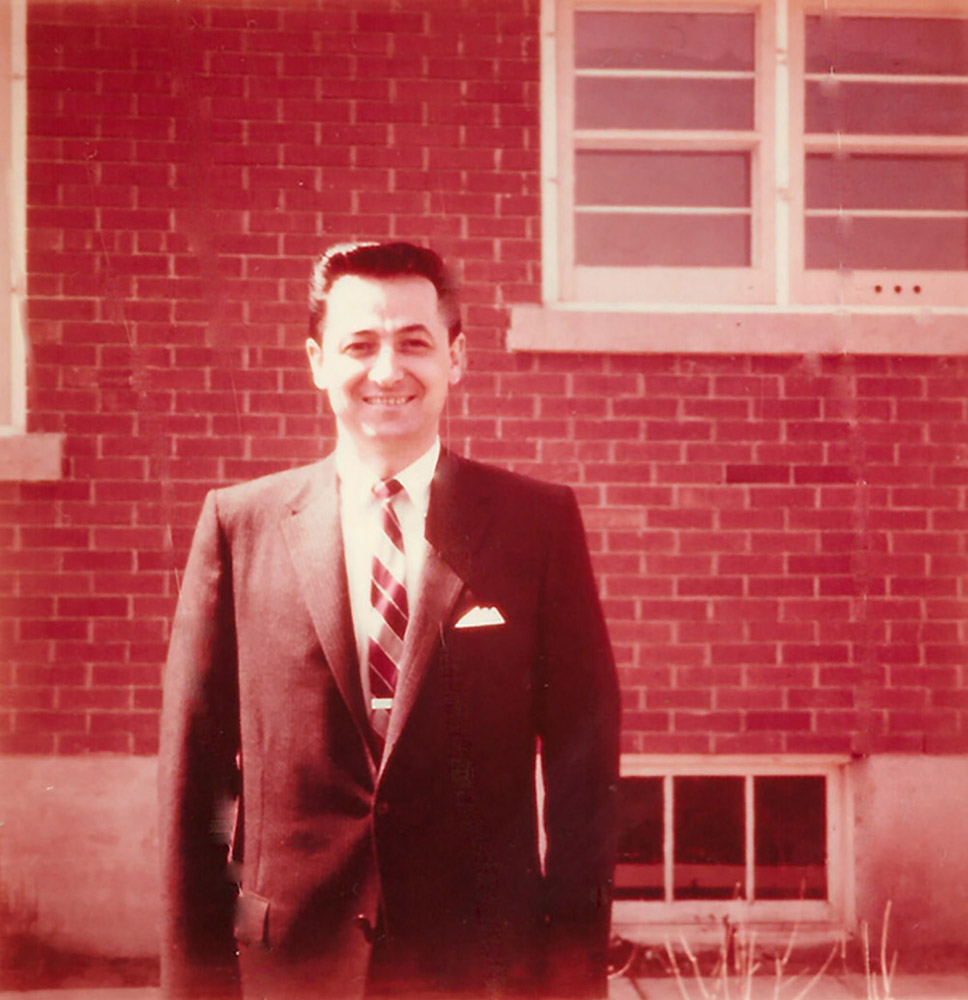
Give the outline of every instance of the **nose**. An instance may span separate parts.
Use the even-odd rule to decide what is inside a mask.
[[[375,358],[368,377],[374,382],[381,385],[391,385],[400,378],[401,372],[398,355],[394,345],[382,345]]]

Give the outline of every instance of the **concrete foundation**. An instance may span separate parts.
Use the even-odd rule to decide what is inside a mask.
[[[19,919],[51,945],[98,955],[128,957],[156,955],[159,921],[155,780],[156,760],[147,758],[94,756],[82,758],[0,757],[0,879],[7,908],[13,907],[13,931]],[[965,951],[968,934],[968,818],[968,757],[883,755],[847,766],[853,815],[853,884],[858,926],[865,920],[878,941],[886,903],[891,902],[891,945],[907,959],[914,948],[921,952]]]
[[[139,757],[92,756],[67,758],[0,757],[0,872],[7,934],[27,929],[54,947],[96,955],[138,957],[158,954],[159,903],[156,813],[156,759]]]
[[[885,908],[891,902],[890,937],[903,957],[913,950],[968,952],[968,801],[968,757],[882,755],[849,766],[855,815],[854,842],[854,875],[858,923],[867,921],[873,935],[879,935]]]

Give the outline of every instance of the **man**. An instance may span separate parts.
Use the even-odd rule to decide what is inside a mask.
[[[454,286],[437,254],[407,243],[341,245],[326,253],[313,272],[308,356],[316,386],[327,393],[338,424],[336,452],[321,462],[208,494],[183,579],[166,670],[160,769],[166,932],[162,977],[175,997],[604,996],[617,777],[617,684],[573,492],[459,458],[439,447],[439,426],[449,388],[462,377],[465,345]],[[540,857],[534,763],[540,746],[546,850]]]

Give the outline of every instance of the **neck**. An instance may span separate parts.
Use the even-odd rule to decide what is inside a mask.
[[[433,445],[435,437],[428,441],[420,440],[410,442],[397,440],[393,442],[392,447],[388,447],[386,442],[373,439],[361,443],[357,440],[348,440],[345,446],[352,450],[357,460],[377,478],[384,480],[396,475],[425,454]]]

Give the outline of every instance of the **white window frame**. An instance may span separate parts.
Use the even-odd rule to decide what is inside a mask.
[[[615,302],[644,298],[656,300],[666,295],[673,300],[767,302],[774,283],[773,208],[773,178],[774,174],[773,129],[768,127],[773,111],[772,75],[764,70],[775,47],[772,16],[767,12],[762,17],[760,0],[703,0],[704,9],[723,8],[734,14],[747,11],[755,16],[754,127],[748,133],[708,132],[652,132],[644,136],[625,130],[585,132],[571,127],[575,114],[575,74],[567,60],[557,57],[557,146],[555,159],[559,172],[557,216],[561,220],[557,267],[549,269],[549,280],[559,279],[561,297],[568,300]],[[574,211],[570,194],[574,189],[574,152],[579,149],[744,150],[751,154],[751,267],[653,267],[629,268],[564,266],[562,261],[574,259]],[[574,51],[574,12],[579,5],[582,10],[616,8],[606,0],[559,0],[557,40],[558,53]],[[665,77],[687,77],[695,74],[655,70],[648,72]]]
[[[9,139],[1,145],[3,188],[0,194],[0,479],[37,480],[61,478],[62,435],[26,432],[26,384],[27,358],[25,327],[26,295],[26,0],[8,0],[0,3],[0,134]]]
[[[692,939],[706,937],[715,941],[722,934],[723,920],[768,932],[773,929],[781,934],[794,925],[805,933],[804,941],[812,935],[827,938],[853,926],[855,919],[852,871],[852,814],[847,771],[848,757],[816,755],[750,756],[726,755],[671,755],[622,754],[621,777],[660,777],[664,783],[664,851],[665,901],[620,899],[613,901],[612,920],[614,930],[626,939],[645,941],[662,940],[672,926]],[[751,897],[755,833],[752,812],[752,781],[757,776],[797,776],[818,775],[826,778],[826,823],[827,899],[757,900]],[[683,776],[740,777],[745,781],[747,898],[726,900],[708,899],[675,900],[671,897],[674,877],[672,779]]]
[[[805,152],[867,152],[880,151],[968,155],[968,136],[854,136],[836,135],[818,136],[806,141],[804,116],[804,90],[808,74],[791,74],[790,123],[791,211],[790,270],[795,300],[811,304],[834,303],[841,305],[881,305],[887,297],[896,304],[914,308],[922,306],[922,297],[933,307],[968,303],[968,275],[942,271],[878,270],[806,270],[804,266],[805,188]],[[962,0],[869,0],[837,0],[836,4],[826,4],[821,0],[792,0],[789,40],[790,64],[796,66],[805,64],[805,19],[807,15],[828,12],[833,7],[842,15],[943,17],[957,16],[968,21],[968,10]],[[920,82],[931,83],[936,79],[925,75]],[[915,287],[926,290],[926,297],[914,292]],[[960,80],[968,84],[968,75]]]
[[[790,68],[803,66],[804,16],[808,10],[836,8],[846,14],[940,16],[966,13],[958,0],[687,0],[541,0],[542,305],[513,305],[507,343],[510,350],[621,352],[959,354],[968,349],[968,275],[933,272],[805,272],[803,268],[803,74]],[[747,287],[739,287],[729,269],[653,268],[655,281],[641,281],[643,269],[635,269],[623,288],[623,277],[596,285],[606,293],[593,295],[585,280],[575,280],[561,264],[573,258],[570,213],[573,153],[571,126],[574,116],[572,13],[576,6],[618,9],[757,9],[757,130],[762,137],[759,169],[753,194],[754,214],[759,204],[761,267],[750,268]],[[968,151],[968,140],[954,138],[940,143],[921,142],[926,147]],[[892,288],[889,297],[872,291],[877,281]],[[914,284],[933,289],[930,296],[912,294]],[[904,294],[894,295],[893,284],[903,285]]]

